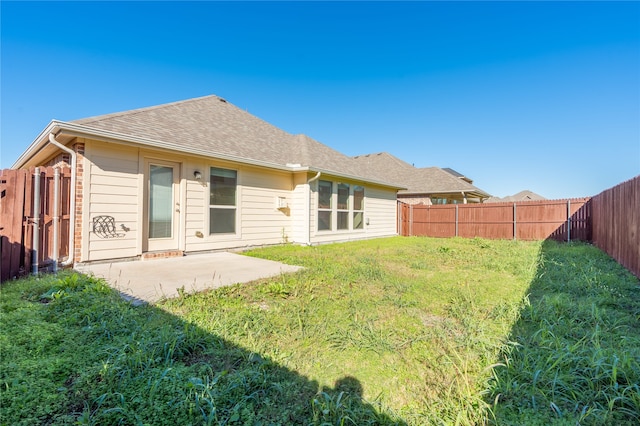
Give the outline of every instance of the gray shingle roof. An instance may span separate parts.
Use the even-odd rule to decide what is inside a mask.
[[[453,169],[446,167],[441,169],[449,173],[458,178],[465,180],[467,183],[472,184],[473,184],[473,180],[460,173]]]
[[[394,183],[382,179],[378,179],[357,161],[305,135],[292,135],[256,117],[215,95],[191,99],[145,108],[76,120],[71,122],[89,128],[117,133],[125,139],[129,137],[142,138],[177,145],[186,152],[193,150],[198,152],[207,151],[212,158],[221,155],[238,157],[242,159],[266,162],[280,165],[297,164],[311,169],[332,172],[340,176],[354,177],[369,181],[387,183]]]
[[[354,157],[355,160],[365,165],[369,169],[369,173],[377,175],[380,179],[398,183],[404,186],[407,189],[399,191],[400,194],[426,194],[460,192],[470,193],[485,197],[490,196],[486,192],[442,169],[437,167],[417,168],[409,164],[386,152],[370,154]]]
[[[545,200],[546,198],[540,195],[529,190],[523,190],[513,195],[504,197],[503,198],[497,197],[492,197],[485,201],[487,202],[505,202],[526,201],[530,201]]]

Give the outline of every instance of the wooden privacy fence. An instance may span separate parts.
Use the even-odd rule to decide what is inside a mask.
[[[25,170],[0,170],[0,281],[23,275],[33,270],[34,266],[45,268],[52,265],[55,259],[68,256],[69,226],[70,169],[66,167],[59,168],[59,179],[55,177],[55,169],[50,166]],[[37,248],[37,259],[32,256]],[[37,237],[34,245],[34,231]],[[56,191],[56,179],[58,183],[58,190]],[[57,247],[53,243],[57,238]]]
[[[549,238],[566,241],[591,239],[591,218],[589,197],[578,199],[529,201],[510,203],[432,205],[412,205],[399,203],[398,208],[399,233],[404,236],[452,237],[456,236],[468,238],[478,237],[493,239],[540,240]]]
[[[592,241],[594,245],[607,253],[636,276],[640,279],[640,175],[628,181],[624,182],[593,197],[591,201],[592,207]]]

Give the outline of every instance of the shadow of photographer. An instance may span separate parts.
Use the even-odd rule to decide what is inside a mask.
[[[362,385],[355,377],[346,377],[337,381],[334,388],[320,388],[318,383],[259,353],[244,348],[213,332],[153,305],[134,306],[123,300],[117,292],[101,282],[83,275],[63,273],[56,279],[43,279],[31,290],[28,298],[16,296],[27,309],[47,311],[45,315],[34,316],[35,323],[29,324],[30,330],[49,330],[46,344],[40,345],[38,359],[29,365],[30,371],[8,369],[3,376],[7,387],[3,391],[3,422],[10,424],[88,424],[95,425],[138,424],[313,425],[328,424],[361,425],[405,425],[403,421],[393,418],[378,407],[362,399]],[[43,398],[37,405],[21,403],[29,389],[41,389]],[[7,324],[6,335],[19,335],[21,325]],[[46,374],[54,365],[55,375]],[[58,389],[50,393],[45,389]]]
[[[333,388],[323,387],[312,400],[313,424],[352,425],[391,425],[406,426],[406,423],[398,418],[393,418],[383,412],[381,408],[363,399],[363,386],[357,378],[350,376],[345,376],[336,381]]]

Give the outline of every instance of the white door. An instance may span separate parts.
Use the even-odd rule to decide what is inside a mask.
[[[179,180],[180,164],[171,162],[149,161],[147,168],[146,231],[148,251],[169,250],[178,250],[178,236],[180,211],[179,196]]]

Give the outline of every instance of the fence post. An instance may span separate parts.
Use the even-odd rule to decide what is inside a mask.
[[[458,206],[456,203],[455,208],[455,235],[457,238],[458,234]]]
[[[513,205],[513,239],[516,240],[517,240],[517,231],[516,214],[517,210],[516,209],[516,202],[514,202]]]
[[[412,236],[413,234],[413,204],[410,204],[409,219],[410,217],[409,226],[409,236]]]
[[[567,242],[570,242],[571,240],[570,236],[571,228],[571,208],[570,199],[568,199],[567,202]]]

